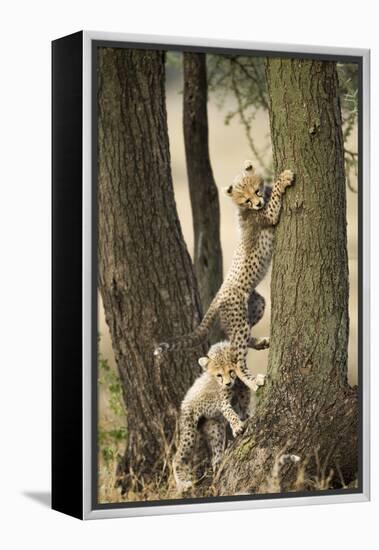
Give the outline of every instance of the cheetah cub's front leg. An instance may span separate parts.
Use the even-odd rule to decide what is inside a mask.
[[[228,421],[232,431],[234,437],[242,433],[245,427],[245,421],[242,421],[238,414],[236,413],[231,405],[231,400],[232,396],[231,391],[226,390],[226,391],[221,392],[221,411],[223,415]]]
[[[274,226],[279,222],[280,213],[282,204],[282,197],[288,187],[292,185],[294,181],[295,176],[292,170],[287,169],[280,174],[278,179],[273,186],[271,195],[270,199],[263,210],[264,217],[268,223]]]

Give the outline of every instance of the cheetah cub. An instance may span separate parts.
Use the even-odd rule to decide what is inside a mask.
[[[217,315],[220,319],[222,327],[229,341],[237,364],[237,373],[240,379],[253,390],[254,388],[254,378],[248,369],[246,361],[248,348],[263,349],[269,346],[269,338],[254,338],[250,336],[251,328],[262,318],[265,307],[265,299],[255,290],[266,274],[271,260],[274,230],[279,220],[283,195],[287,187],[292,184],[294,176],[291,170],[283,171],[271,190],[265,186],[261,177],[255,173],[251,161],[245,161],[244,170],[227,189],[226,193],[238,208],[240,239],[231,267],[223,283],[200,324],[192,333],[179,337],[167,343],[162,343],[155,349],[154,354],[159,356],[166,351],[174,351],[197,346],[205,341]]]
[[[211,452],[212,467],[214,472],[221,459],[224,450],[225,426],[222,416],[228,421],[235,437],[244,430],[245,421],[249,415],[251,393],[249,388],[236,377],[236,369],[232,360],[231,347],[229,342],[224,341],[216,344],[211,347],[207,356],[199,358],[199,363],[204,372],[194,383],[185,396],[181,405],[179,424],[179,442],[178,449],[173,461],[173,470],[178,491],[183,492],[192,486],[190,462],[192,457],[198,431],[200,426]],[[262,373],[255,378],[255,390],[264,383],[265,377]],[[205,423],[198,422],[205,419]]]

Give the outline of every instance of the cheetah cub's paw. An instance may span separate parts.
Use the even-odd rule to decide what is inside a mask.
[[[269,348],[270,344],[270,338],[268,337],[251,337],[250,339],[249,346],[256,350],[264,350]]]
[[[265,374],[259,373],[256,377],[256,382],[258,386],[261,386],[265,384],[266,376]]]
[[[234,438],[241,434],[244,430],[246,426],[246,421],[240,421],[238,424],[232,427],[232,433]]]
[[[193,482],[189,474],[188,468],[183,468],[183,465],[177,462],[177,458],[174,458],[173,465],[173,472],[177,490],[179,494],[185,493],[187,491],[193,486]]]
[[[193,484],[192,481],[186,480],[176,480],[176,484],[178,493],[181,494],[182,494],[188,491],[192,488]]]
[[[280,174],[279,179],[279,180],[281,187],[282,191],[283,191],[289,186],[291,186],[294,181],[294,173],[290,170],[285,170]]]
[[[257,374],[257,375],[254,380],[253,384],[253,388],[252,388],[254,392],[258,392],[257,391],[261,385],[262,387],[265,383],[266,377],[266,375],[262,374]]]

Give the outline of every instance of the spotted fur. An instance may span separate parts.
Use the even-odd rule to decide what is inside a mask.
[[[183,491],[192,486],[191,460],[200,423],[202,432],[206,439],[211,452],[213,470],[215,470],[223,455],[225,443],[225,422],[223,418],[227,420],[235,437],[243,431],[245,421],[249,415],[250,400],[251,394],[250,389],[236,377],[236,366],[233,362],[230,343],[225,341],[214,345],[210,348],[208,355],[199,359],[199,363],[204,370],[203,374],[199,377],[188,391],[182,402],[179,425],[179,444],[173,463],[174,474],[178,490]],[[258,375],[257,388],[264,383],[264,375]]]
[[[283,171],[271,190],[266,188],[261,177],[255,173],[251,162],[246,160],[244,171],[226,191],[238,208],[239,222],[241,237],[230,269],[221,287],[200,324],[193,333],[182,336],[169,342],[160,344],[155,350],[154,354],[159,356],[166,351],[174,351],[197,346],[205,341],[216,317],[220,319],[222,327],[230,342],[237,365],[237,372],[242,381],[253,389],[255,384],[254,378],[248,369],[246,361],[248,348],[263,349],[269,346],[269,338],[259,339],[250,336],[251,329],[261,318],[264,312],[265,299],[255,290],[266,274],[271,260],[274,229],[279,220],[283,194],[286,188],[292,184],[294,175],[290,170]]]

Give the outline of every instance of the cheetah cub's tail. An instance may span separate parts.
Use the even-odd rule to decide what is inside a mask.
[[[209,308],[198,327],[191,333],[179,337],[166,342],[161,343],[154,349],[154,356],[160,356],[166,352],[173,352],[197,347],[206,340],[218,311],[218,296],[216,295]]]

